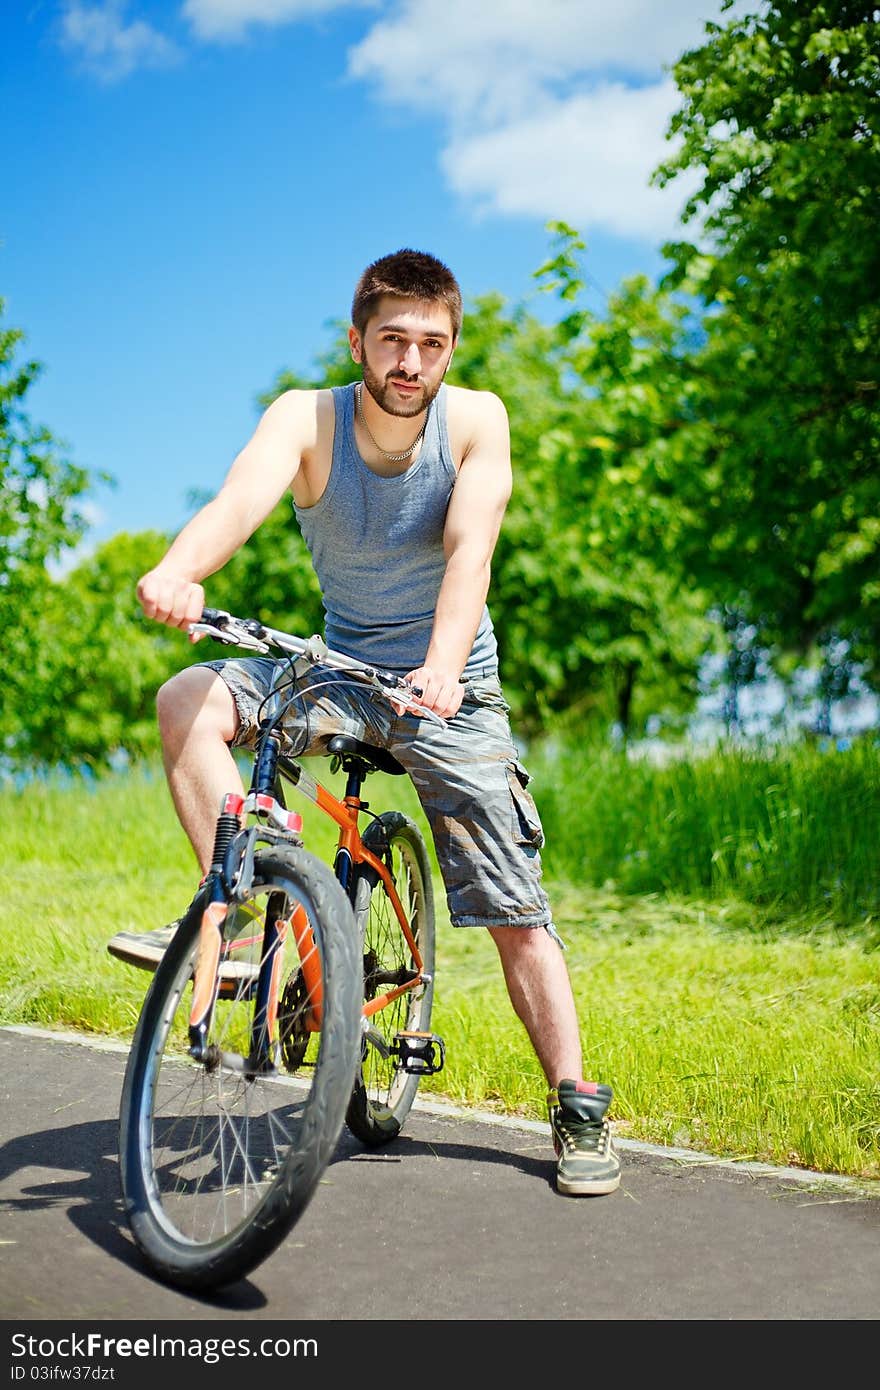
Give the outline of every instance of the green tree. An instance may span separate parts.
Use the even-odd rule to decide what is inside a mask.
[[[496,552],[491,598],[507,681],[521,727],[529,734],[539,733],[550,721],[615,723],[626,737],[660,710],[683,712],[696,697],[698,665],[710,635],[703,614],[707,603],[680,562],[677,542],[686,519],[678,500],[679,472],[690,465],[680,434],[692,422],[691,387],[680,365],[685,314],[640,278],[626,284],[608,302],[601,317],[586,307],[588,285],[581,254],[586,249],[573,228],[554,222],[549,259],[535,272],[539,290],[549,292],[542,318],[520,305],[511,310],[495,295],[481,298],[467,317],[453,377],[465,385],[494,389],[506,401],[510,418],[515,487]]]
[[[558,325],[565,379],[571,383],[566,418],[549,442],[554,455],[551,474],[561,521],[556,531],[569,541],[561,551],[560,616],[569,623],[569,646],[601,675],[609,714],[625,737],[641,728],[652,714],[682,715],[696,699],[698,668],[713,635],[706,617],[708,598],[682,546],[682,537],[701,523],[684,502],[687,478],[692,471],[691,436],[700,426],[694,410],[695,389],[686,365],[690,346],[688,311],[641,276],[626,281],[609,297],[602,316],[583,310],[584,284],[577,254],[583,247],[572,229],[556,223],[557,253],[537,274],[572,307]]]
[[[680,58],[673,71],[683,102],[670,127],[682,144],[656,174],[662,184],[688,169],[702,179],[686,210],[701,234],[664,248],[671,264],[665,287],[703,305],[704,344],[688,364],[700,389],[699,411],[709,430],[691,435],[701,465],[685,478],[688,505],[702,520],[689,537],[693,563],[718,598],[764,624],[764,639],[784,654],[817,652],[833,633],[877,680],[880,633],[880,359],[880,28],[875,5],[842,0],[810,4],[773,0],[756,11],[707,28],[706,41]]]
[[[18,762],[32,743],[25,735],[33,715],[33,667],[40,657],[35,640],[35,626],[52,585],[48,567],[79,542],[88,528],[82,504],[97,478],[63,456],[62,447],[47,428],[33,425],[23,401],[42,368],[35,360],[20,361],[19,352],[24,336],[21,330],[0,325],[0,644],[4,660],[4,676],[0,691],[0,724],[5,755]],[[0,321],[4,312],[4,302],[0,299]]]
[[[43,586],[39,611],[33,615],[29,634],[28,707],[16,744],[16,761],[45,766],[61,764],[104,769],[123,757],[138,759],[160,751],[154,699],[161,684],[186,665],[223,655],[223,649],[206,642],[192,644],[184,633],[146,619],[136,599],[137,580],[166,552],[172,536],[155,531],[115,534],[62,578]],[[219,573],[206,581],[207,603],[300,631],[321,631],[320,601],[310,567],[297,572],[295,565],[300,538],[294,520],[279,507],[250,542]]]
[[[137,578],[160,559],[171,538],[157,531],[134,534],[119,533],[80,563],[64,579],[47,585],[35,626],[30,676],[31,704],[18,749],[20,759],[40,765],[86,765],[100,770],[121,753],[137,758],[159,751],[155,710],[155,691],[172,673],[193,659],[193,648],[183,634],[145,619],[135,598]]]

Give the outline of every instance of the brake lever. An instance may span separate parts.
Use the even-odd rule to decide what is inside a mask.
[[[434,711],[425,706],[415,697],[416,687],[405,685],[392,688],[383,686],[383,693],[388,700],[403,708],[406,712],[411,712],[428,721],[445,728],[449,722]],[[417,694],[421,695],[423,691],[419,689]]]
[[[256,638],[241,627],[234,627],[221,629],[208,623],[197,622],[190,625],[189,630],[190,635],[194,638],[198,635],[206,635],[222,644],[240,647],[264,655],[270,653],[270,645]]]

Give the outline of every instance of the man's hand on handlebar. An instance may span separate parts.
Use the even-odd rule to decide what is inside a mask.
[[[428,665],[424,665],[406,674],[405,679],[418,693],[419,703],[445,720],[451,719],[458,711],[461,705],[464,692],[464,686],[457,672],[450,672]]]
[[[203,586],[167,572],[159,566],[143,576],[137,584],[137,596],[146,616],[165,624],[185,631],[201,618],[204,607],[205,596]],[[191,640],[196,641],[198,636],[192,635]]]

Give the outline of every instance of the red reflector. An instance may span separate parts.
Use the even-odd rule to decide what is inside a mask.
[[[303,826],[303,820],[301,815],[294,812],[289,812],[287,819],[287,827],[292,831],[300,831]]]
[[[230,793],[225,797],[222,810],[224,814],[240,815],[244,804],[244,797],[239,794],[234,794]]]

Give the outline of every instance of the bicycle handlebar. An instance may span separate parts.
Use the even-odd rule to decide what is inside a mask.
[[[272,628],[255,619],[238,617],[224,610],[205,607],[199,621],[190,625],[190,636],[204,634],[226,645],[235,645],[264,655],[274,648],[304,659],[313,666],[323,665],[347,674],[374,686],[387,698],[434,722],[445,725],[444,719],[417,701],[422,691],[395,673],[363,662],[327,647],[320,635],[313,635],[307,639]]]

